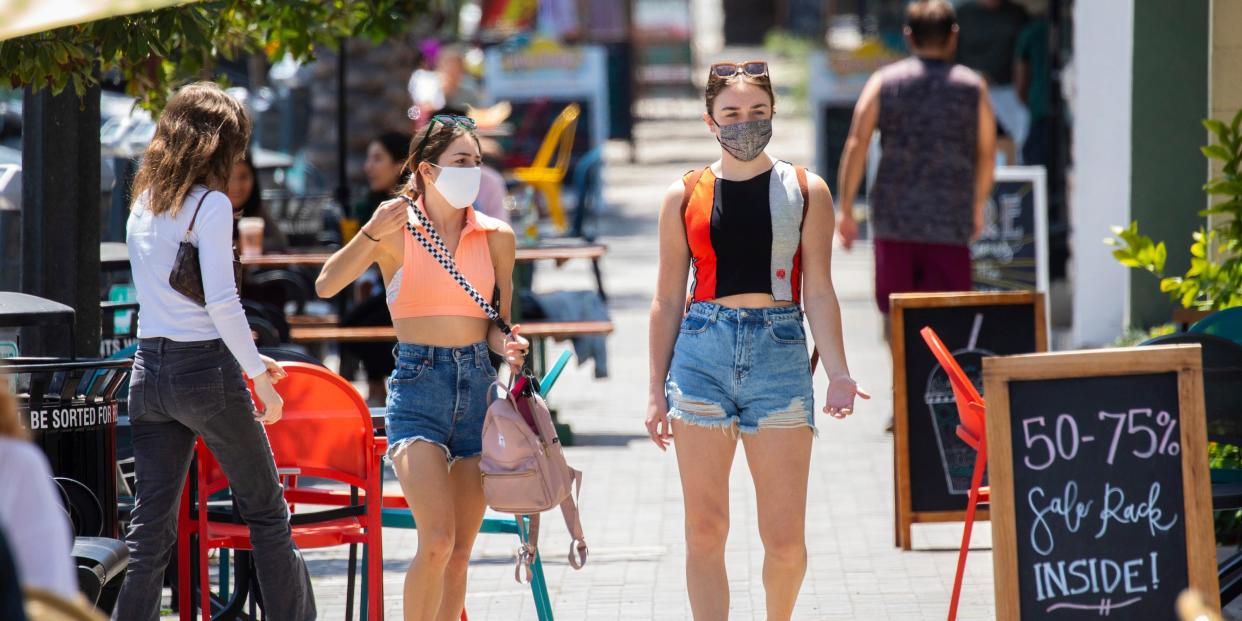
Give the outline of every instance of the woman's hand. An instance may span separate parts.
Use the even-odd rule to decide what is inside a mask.
[[[854,380],[844,373],[840,373],[830,377],[830,382],[823,410],[825,414],[840,419],[847,417],[853,413],[855,396],[865,399],[870,399],[870,394],[859,386]]]
[[[268,375],[270,376],[272,384],[275,384],[284,379],[288,376],[287,372],[283,369],[278,362],[268,356],[260,355],[260,357],[264,364]]]
[[[275,382],[270,371],[253,379],[255,393],[259,398],[263,406],[262,411],[257,411],[254,418],[263,424],[269,425],[279,421],[282,416],[283,400],[274,387]]]
[[[511,329],[511,335],[505,338],[504,343],[504,350],[502,354],[505,360],[510,366],[511,370],[516,374],[520,372],[525,363],[525,358],[529,349],[529,342],[519,334],[521,325],[514,325]]]
[[[667,417],[667,399],[662,395],[655,395],[651,398],[645,423],[652,441],[662,450],[667,450],[667,444],[673,441],[671,422]]]
[[[377,208],[368,222],[361,227],[360,232],[365,234],[374,239],[382,239],[383,237],[399,230],[408,222],[407,205],[406,200],[397,198],[384,202]]]

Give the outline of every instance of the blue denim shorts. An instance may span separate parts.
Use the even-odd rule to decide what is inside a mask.
[[[443,448],[448,462],[479,455],[489,387],[496,378],[496,369],[491,365],[486,342],[460,347],[440,347],[400,342],[394,349],[396,364],[389,381],[385,418],[386,432],[389,444],[388,456],[392,458],[402,449],[417,441],[425,441]]]
[[[668,416],[696,426],[727,428],[735,425],[741,433],[754,433],[764,428],[814,427],[814,398],[802,311],[796,307],[734,309],[707,302],[694,303],[683,320],[675,346],[666,385],[669,404]]]

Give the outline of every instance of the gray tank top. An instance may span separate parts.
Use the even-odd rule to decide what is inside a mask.
[[[942,61],[911,57],[882,69],[878,126],[881,133],[882,152],[875,184],[870,193],[869,202],[875,238],[882,239],[961,245],[968,244],[973,225],[972,212],[980,87],[981,79],[966,67]]]

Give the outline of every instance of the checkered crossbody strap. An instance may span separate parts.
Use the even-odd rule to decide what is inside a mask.
[[[415,227],[411,221],[407,220],[406,227],[418,243],[423,246],[440,265],[446,269],[453,278],[498,327],[506,337],[512,336],[512,330],[496,308],[489,304],[486,300],[460,272],[446,246],[429,219],[408,196],[401,195],[407,203],[407,210],[412,218],[416,218],[427,233],[426,237]]]

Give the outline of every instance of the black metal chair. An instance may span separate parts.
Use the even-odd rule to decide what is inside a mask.
[[[1203,363],[1204,399],[1208,437],[1211,442],[1242,447],[1242,346],[1229,339],[1209,334],[1195,333],[1178,333],[1150,339],[1143,346],[1186,344],[1200,344]],[[1213,508],[1214,512],[1242,510],[1242,469],[1213,469],[1211,473]],[[1242,596],[1242,551],[1218,564],[1222,605]]]

